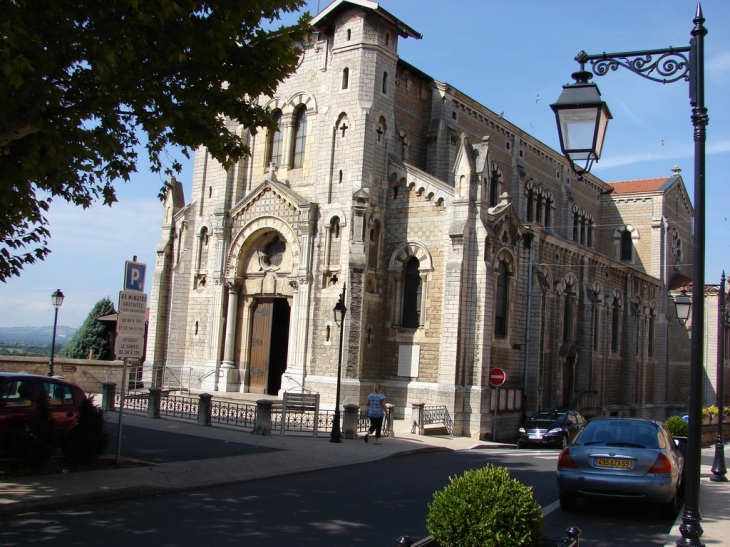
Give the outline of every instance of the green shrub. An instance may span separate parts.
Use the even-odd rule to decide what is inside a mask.
[[[24,427],[20,430],[13,443],[15,457],[33,467],[39,467],[49,459],[55,449],[57,442],[54,423],[49,410],[45,393],[40,393],[35,402],[36,406],[32,413],[27,417]]]
[[[688,423],[679,416],[671,416],[665,421],[665,425],[671,434],[675,437],[686,437],[688,433]]]
[[[109,444],[108,433],[104,426],[105,416],[103,410],[94,406],[93,399],[85,398],[80,405],[77,423],[64,440],[62,448],[64,454],[69,461],[76,463],[90,463],[103,455]]]
[[[427,530],[442,547],[542,547],[542,530],[543,522],[541,506],[534,500],[531,488],[510,477],[507,468],[488,465],[484,468],[467,471],[460,477],[451,477],[449,485],[434,494],[427,518]]]

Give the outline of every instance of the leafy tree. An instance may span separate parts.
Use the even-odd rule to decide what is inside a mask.
[[[180,146],[185,155],[203,144],[215,159],[229,166],[249,152],[237,130],[239,124],[255,132],[256,128],[276,126],[269,112],[256,102],[260,95],[272,95],[278,84],[295,70],[299,54],[294,42],[303,35],[307,13],[295,27],[267,33],[263,27],[304,6],[304,0],[154,0],[0,0],[0,212],[0,281],[19,274],[24,265],[43,259],[49,252],[46,213],[54,196],[85,208],[98,198],[110,206],[115,200],[114,181],[128,181],[137,163],[136,147],[143,136],[153,172],[178,173],[182,166],[174,160],[169,166],[160,158],[169,145]]]
[[[113,351],[109,338],[110,329],[108,323],[96,320],[102,316],[116,313],[114,303],[107,297],[96,303],[81,326],[59,354],[62,357],[81,359],[88,359],[90,349],[94,349],[94,359],[111,359]]]

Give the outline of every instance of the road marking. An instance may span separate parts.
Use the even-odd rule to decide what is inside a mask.
[[[552,503],[544,507],[543,508],[542,512],[543,516],[544,517],[548,515],[555,510],[560,506],[559,500],[557,500]]]

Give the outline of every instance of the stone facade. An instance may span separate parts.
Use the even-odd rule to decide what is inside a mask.
[[[201,389],[277,394],[303,388],[321,393],[324,406],[334,404],[340,332],[333,309],[345,287],[347,312],[342,330],[342,404],[363,402],[373,383],[381,383],[398,417],[409,417],[412,402],[447,406],[459,435],[492,439],[494,408],[499,412],[497,438],[512,437],[527,410],[567,404],[590,416],[609,414],[664,417],[671,407],[686,404],[686,388],[669,379],[677,366],[669,345],[687,339],[670,306],[668,280],[689,273],[693,211],[679,172],[630,193],[622,183],[609,184],[593,176],[577,178],[561,155],[451,86],[434,79],[398,58],[398,40],[421,36],[373,2],[338,0],[313,19],[298,71],[281,84],[274,96],[260,99],[279,116],[279,132],[240,130],[253,154],[226,171],[202,149],[196,154],[191,199],[186,203],[179,183],[168,193],[152,288],[146,371],[148,381],[159,382],[165,365],[191,367]],[[502,367],[508,379],[499,390],[489,387],[489,369]]]

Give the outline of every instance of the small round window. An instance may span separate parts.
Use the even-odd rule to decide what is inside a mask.
[[[280,240],[278,236],[265,247],[263,261],[267,266],[276,267],[280,266],[282,262],[284,253],[286,250],[286,245],[284,241]]]

